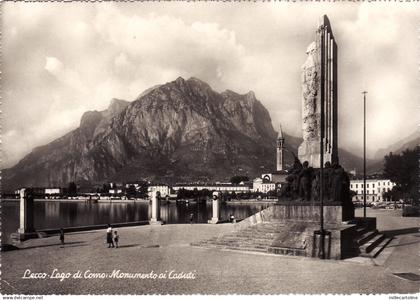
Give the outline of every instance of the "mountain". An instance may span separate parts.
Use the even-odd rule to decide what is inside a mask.
[[[24,186],[65,186],[72,181],[80,183],[100,183],[106,181],[127,181],[145,179],[164,182],[186,181],[227,180],[234,174],[246,174],[251,177],[258,176],[262,171],[266,172],[273,171],[275,167],[275,142],[277,134],[273,128],[269,113],[252,92],[242,95],[229,90],[219,93],[215,92],[207,83],[195,78],[185,80],[180,77],[174,81],[148,89],[132,102],[114,99],[105,111],[90,111],[83,114],[78,128],[44,146],[38,147],[11,168],[3,170],[3,186],[4,190]],[[298,139],[286,135],[286,141],[294,142],[286,156],[286,164],[291,163],[293,156],[290,152],[297,153]]]
[[[407,149],[413,149],[419,145],[420,145],[420,131],[416,130],[411,134],[395,143],[385,148],[379,149],[375,154],[375,159],[379,159],[383,160],[384,156],[389,154],[391,152],[395,153],[393,154],[398,154]]]
[[[269,113],[252,91],[242,95],[229,90],[219,93],[215,91],[206,83],[196,78],[184,79],[180,77],[174,81],[152,87],[142,93],[132,102],[112,98],[110,106],[105,111],[89,111],[83,114],[78,128],[44,146],[37,147],[14,166],[2,171],[2,187],[5,191],[24,186],[67,186],[69,182],[74,181],[80,184],[100,184],[111,181],[122,182],[141,180],[147,180],[170,183],[192,181],[227,181],[232,175],[246,175],[252,178],[275,170],[277,132],[273,128]],[[284,133],[285,141],[285,164],[286,168],[292,165],[302,138],[294,137]],[[361,173],[363,165],[363,159],[339,148],[340,163],[348,170],[355,168]],[[376,161],[368,161],[368,165],[373,165]]]
[[[383,171],[384,165],[384,157],[391,152],[395,154],[399,154],[407,149],[413,149],[419,145],[420,145],[420,131],[416,130],[416,131],[406,137],[391,145],[385,148],[380,149],[375,153],[374,158],[368,166],[369,173],[378,173]]]

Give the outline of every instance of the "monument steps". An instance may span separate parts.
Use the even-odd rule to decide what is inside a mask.
[[[362,234],[361,235],[359,239],[357,241],[358,245],[362,245],[366,243],[366,242],[370,240],[378,234],[378,231],[376,230],[372,230],[374,231],[368,231]]]
[[[284,222],[262,222],[236,231],[227,233],[221,236],[215,237],[192,244],[194,246],[210,248],[234,250],[238,250],[258,252],[286,255],[291,255],[306,256],[305,246],[300,247],[286,247],[282,246],[277,239],[279,235],[283,235],[288,229]],[[291,236],[295,236],[293,232],[288,231]],[[300,239],[297,240],[297,245],[300,245]],[[300,232],[296,232],[296,236],[299,237]]]
[[[364,254],[369,253],[386,238],[384,234],[377,234],[370,240],[364,244],[360,246],[361,255],[362,254]]]
[[[385,237],[379,244],[368,253],[364,253],[362,252],[360,256],[365,257],[376,258],[385,248],[392,240],[392,237]]]
[[[239,244],[219,243],[195,243],[191,245],[194,246],[209,248],[218,249],[224,250],[222,249],[233,250],[241,250],[246,251],[261,252],[266,253],[268,248],[268,246],[264,245],[260,245],[249,243],[251,244]]]
[[[358,227],[356,231],[358,235],[361,235],[369,231],[370,229],[367,227]]]
[[[279,247],[269,247],[268,250],[269,253],[279,254],[282,255],[301,256],[306,256],[306,250],[302,249],[295,248]]]
[[[251,239],[247,238],[243,238],[237,237],[239,238],[230,237],[232,238],[226,238],[214,240],[208,240],[207,243],[222,244],[230,245],[233,244],[245,245],[249,244],[266,245],[268,246],[272,244],[273,240],[271,239],[255,239],[257,238]]]

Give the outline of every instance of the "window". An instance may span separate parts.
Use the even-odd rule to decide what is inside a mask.
[[[366,188],[369,188],[369,184],[365,185],[368,187]]]
[[[358,188],[358,184],[355,184],[356,190]]]
[[[375,184],[373,182],[372,187],[373,188],[375,188]]]

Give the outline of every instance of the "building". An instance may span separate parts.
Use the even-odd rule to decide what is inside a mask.
[[[122,188],[113,188],[109,189],[109,194],[111,194],[115,195],[122,194],[123,192]]]
[[[277,186],[277,184],[273,182],[264,180],[265,179],[259,178],[257,178],[253,180],[253,189],[252,187],[253,192],[256,192],[267,193],[271,191],[275,191]]]
[[[163,197],[170,196],[171,194],[171,189],[168,185],[164,184],[153,184],[148,187],[148,192],[149,196],[150,196],[152,192],[157,191],[155,192],[160,192],[160,196]]]
[[[262,174],[261,177],[264,181],[267,181],[279,184],[286,182],[286,178],[288,175],[289,174],[285,171],[277,171],[277,172]]]
[[[212,184],[208,183],[204,183],[202,184],[178,184],[173,187],[173,191],[177,191],[181,189],[190,190],[202,190],[206,189],[210,191],[215,191],[226,192],[233,193],[231,192],[240,193],[245,193],[251,191],[250,185],[244,184],[219,183]]]
[[[396,184],[392,182],[388,179],[368,178],[370,179],[366,179],[366,202],[378,202],[385,201],[383,194],[388,191],[391,191]],[[356,192],[356,194],[353,198],[353,201],[358,200],[363,200],[363,194],[364,184],[363,179],[355,179],[350,181],[350,190]]]
[[[47,195],[58,195],[62,193],[62,189],[60,188],[45,188],[44,192],[46,196]]]

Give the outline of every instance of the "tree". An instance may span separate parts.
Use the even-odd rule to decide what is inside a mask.
[[[129,186],[126,191],[126,193],[127,197],[131,199],[131,198],[135,198],[137,193],[136,189],[134,185],[129,185]]]
[[[249,181],[249,178],[246,176],[236,175],[232,177],[231,176],[230,182],[233,184],[239,184],[241,182],[245,181]]]
[[[104,183],[102,187],[102,193],[106,193],[105,194],[109,193],[109,191],[110,187],[111,189],[110,184],[106,183]]]
[[[389,179],[397,185],[394,188],[403,199],[413,199],[417,204],[419,200],[417,187],[419,175],[418,173],[419,161],[419,155],[420,147],[415,147],[417,148],[411,150],[409,149],[404,150],[401,154],[393,154],[392,151],[389,155],[385,156],[384,165],[384,176]]]
[[[68,186],[68,195],[71,196],[76,196],[77,194],[77,186],[75,182],[70,182]]]

